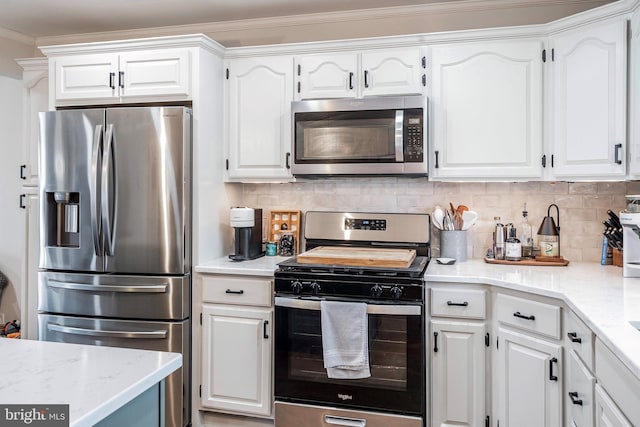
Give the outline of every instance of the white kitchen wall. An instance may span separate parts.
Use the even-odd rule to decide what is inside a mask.
[[[608,208],[617,213],[625,207],[625,194],[640,194],[640,182],[600,182],[578,183],[555,182],[495,183],[446,183],[410,178],[338,178],[334,179],[313,180],[284,184],[243,184],[243,205],[264,209],[265,229],[269,211],[275,209],[326,210],[347,210],[377,212],[408,212],[431,213],[436,205],[446,206],[463,204],[479,213],[479,221],[468,231],[469,257],[482,258],[491,245],[494,217],[499,216],[503,223],[514,222],[517,226],[522,221],[522,205],[526,203],[534,235],[551,203],[556,203],[560,209],[561,245],[562,255],[570,261],[600,262],[603,225]],[[439,252],[439,231],[432,229],[432,243],[435,257]]]
[[[22,84],[20,80],[0,75],[0,215],[0,270],[9,278],[9,284],[0,298],[0,313],[4,313],[6,321],[20,318],[19,300],[23,258],[24,254],[24,215],[23,210],[19,208],[19,197],[21,186],[18,167],[22,162]]]

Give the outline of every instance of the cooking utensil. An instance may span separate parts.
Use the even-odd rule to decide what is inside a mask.
[[[478,218],[478,214],[475,211],[467,210],[462,213],[462,216],[463,224],[461,230],[466,230],[470,228],[470,227],[474,225]]]
[[[437,205],[434,209],[432,218],[434,224],[439,230],[443,230],[444,228],[443,222],[444,220],[444,212],[441,206]]]

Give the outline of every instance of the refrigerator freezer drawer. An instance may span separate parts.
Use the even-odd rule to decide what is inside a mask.
[[[186,320],[179,322],[162,322],[98,319],[42,314],[38,314],[38,321],[39,340],[57,342],[130,348],[181,353],[183,357],[183,366],[166,378],[165,401],[167,427],[182,427],[188,424],[190,417],[190,321]]]
[[[38,275],[38,311],[44,312],[96,317],[111,317],[131,319],[170,320],[181,320],[189,317],[190,297],[190,275],[175,277],[96,275],[90,274],[48,272],[40,271]]]

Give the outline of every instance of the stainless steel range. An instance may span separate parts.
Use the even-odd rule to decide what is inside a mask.
[[[426,421],[426,406],[424,273],[430,259],[430,217],[426,214],[401,214],[322,212],[308,212],[305,217],[306,252],[280,264],[275,274],[275,427],[365,426],[423,427]],[[327,339],[322,309],[326,301],[352,303],[357,307],[366,306],[366,349],[369,376],[355,379],[334,378],[328,372],[325,344]],[[339,249],[339,255],[369,251],[373,255],[354,261],[338,257],[327,261],[314,257],[319,249],[328,252]],[[406,265],[389,265],[386,255],[414,253],[416,258],[407,260]],[[385,255],[376,260],[378,251]]]

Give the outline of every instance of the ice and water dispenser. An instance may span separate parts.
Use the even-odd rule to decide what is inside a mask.
[[[80,243],[80,226],[79,222],[80,196],[80,192],[46,192],[46,219],[47,223],[45,237],[46,241],[45,246],[70,247],[79,247]]]

